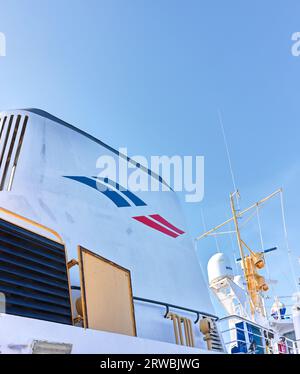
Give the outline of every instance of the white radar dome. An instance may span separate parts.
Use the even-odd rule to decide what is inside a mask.
[[[209,260],[207,265],[207,269],[209,284],[211,284],[219,280],[227,277],[228,278],[233,279],[233,270],[231,266],[230,262],[227,256],[223,253],[216,253],[216,254],[212,256]]]

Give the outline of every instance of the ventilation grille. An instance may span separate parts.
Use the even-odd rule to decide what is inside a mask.
[[[15,115],[0,117],[0,191],[6,190],[10,191],[12,186],[13,181],[20,153],[24,137],[28,120],[28,116]]]
[[[68,277],[66,267],[65,251],[64,246],[20,227],[0,219],[0,292],[4,292],[6,299],[6,313],[16,315],[44,320],[66,324],[72,323]]]
[[[215,321],[213,321],[213,327],[211,332],[210,333],[212,340],[212,350],[222,352],[224,351],[223,346],[222,339],[221,339],[217,325]]]

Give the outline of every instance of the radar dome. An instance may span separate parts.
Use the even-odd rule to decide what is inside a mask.
[[[207,269],[209,284],[211,284],[217,281],[227,277],[228,278],[233,279],[233,270],[231,266],[230,262],[227,256],[223,253],[216,253],[210,258],[208,262]]]

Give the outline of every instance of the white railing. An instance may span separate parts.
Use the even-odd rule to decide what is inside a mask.
[[[300,341],[295,341],[284,336],[281,336],[274,331],[237,315],[231,315],[220,319],[219,322],[220,329],[226,349],[228,353],[239,353],[258,354],[262,353],[267,354],[300,354]],[[238,322],[242,322],[242,327],[238,327],[234,326],[223,330],[221,325],[225,322],[229,323],[229,320],[234,320]],[[249,331],[247,324],[256,328],[257,332]],[[237,338],[237,332],[241,332],[244,336],[243,340]],[[232,338],[232,332],[235,332],[236,338]],[[235,346],[237,352],[230,352]],[[256,336],[256,340],[252,338]]]

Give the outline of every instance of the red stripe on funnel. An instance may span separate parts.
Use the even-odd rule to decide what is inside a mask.
[[[179,229],[170,223],[168,221],[158,214],[151,214],[150,217],[164,225],[170,229],[176,232],[180,235],[184,234],[185,232]]]
[[[146,225],[163,233],[174,238],[180,236],[172,231],[171,231],[160,225],[154,221],[145,216],[137,216],[132,218]]]

